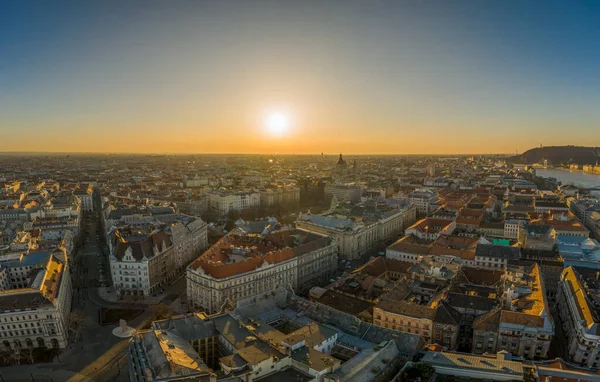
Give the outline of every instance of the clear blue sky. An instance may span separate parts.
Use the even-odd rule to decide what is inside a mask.
[[[505,152],[523,151],[533,146],[559,144],[600,145],[600,2],[592,1],[393,1],[1,1],[0,7],[0,151],[259,152],[440,153]],[[287,135],[274,137],[264,133],[264,115],[271,110],[284,111],[292,122]]]

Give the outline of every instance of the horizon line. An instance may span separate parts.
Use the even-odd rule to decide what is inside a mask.
[[[336,156],[340,155],[359,156],[444,156],[456,156],[506,155],[509,156],[516,155],[513,153],[414,153],[410,154],[406,153],[327,153],[268,153],[234,152],[226,153],[204,152],[127,152],[123,151],[119,152],[79,151],[0,151],[0,155],[37,154],[69,155],[73,154],[80,155],[87,155],[91,154],[98,155],[241,155],[264,156]]]

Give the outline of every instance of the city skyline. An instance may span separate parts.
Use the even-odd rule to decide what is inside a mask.
[[[61,0],[1,0],[0,13],[0,381],[225,382],[529,381],[600,381],[600,133],[600,2],[589,0],[374,0],[176,0]]]
[[[318,154],[322,152],[356,154],[419,154],[520,153],[533,147],[568,144],[600,147],[600,138],[592,136],[600,120],[600,76],[596,69],[600,64],[600,34],[597,4],[586,2],[511,2],[500,4],[489,2],[384,2],[376,5],[353,2],[335,3],[233,2],[200,3],[182,2],[174,6],[158,2],[69,3],[59,7],[43,2],[3,2],[0,6],[0,124],[4,136],[0,151],[48,152]],[[268,122],[274,113],[285,114],[287,125],[284,133],[273,134]]]

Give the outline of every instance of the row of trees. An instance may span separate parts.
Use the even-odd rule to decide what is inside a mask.
[[[19,365],[23,363],[34,364],[32,363],[43,361],[50,361],[57,355],[59,351],[58,347],[51,348],[49,349],[44,346],[35,347],[32,339],[28,339],[23,347],[20,342],[15,341],[14,346],[8,346],[5,340],[4,348],[0,353],[0,365],[6,366],[11,365]]]

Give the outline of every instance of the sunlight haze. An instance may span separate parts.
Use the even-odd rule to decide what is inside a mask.
[[[1,151],[38,151],[214,153],[426,153],[513,153],[543,144],[600,145],[600,135],[592,134],[600,121],[600,32],[597,19],[584,2],[514,2],[512,7],[501,7],[492,2],[457,1],[403,2],[343,2],[182,2],[177,8],[153,1],[108,2],[71,2],[61,8],[37,1],[35,7],[25,7],[19,2],[2,2],[0,8],[0,126],[4,135]],[[293,126],[275,141],[264,131],[263,111],[281,104],[294,112]]]

